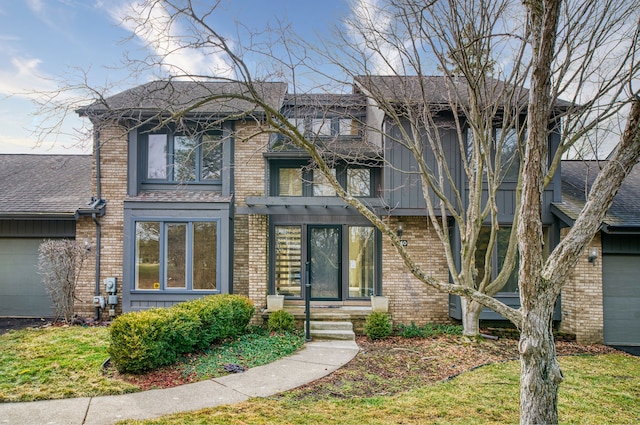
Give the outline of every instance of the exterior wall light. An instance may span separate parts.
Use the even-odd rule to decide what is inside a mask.
[[[91,242],[89,238],[85,238],[83,242],[84,246],[84,249],[89,252],[92,248]]]
[[[595,267],[595,260],[597,259],[598,253],[596,248],[592,248],[589,253],[589,254],[587,258],[589,263],[593,264]]]
[[[399,224],[396,231],[398,238],[402,237],[403,232],[403,228],[402,224]]]

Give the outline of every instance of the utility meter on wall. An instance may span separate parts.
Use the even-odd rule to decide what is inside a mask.
[[[109,277],[104,280],[105,285],[107,294],[108,293],[115,293],[116,291],[116,278],[114,277]]]

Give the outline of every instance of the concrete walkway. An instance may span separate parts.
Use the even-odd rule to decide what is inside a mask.
[[[242,373],[228,375],[218,378],[168,389],[155,390],[123,395],[16,403],[0,403],[0,424],[25,425],[59,424],[64,425],[101,425],[112,424],[123,419],[147,419],[174,413],[199,409],[244,401],[252,397],[266,397],[297,387],[325,376],[347,363],[356,355],[359,349],[354,341],[315,341],[306,344],[304,348],[293,355],[263,366],[250,369]]]

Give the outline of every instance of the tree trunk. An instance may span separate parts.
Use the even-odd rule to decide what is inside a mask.
[[[531,309],[522,311],[524,317],[519,344],[519,348],[521,364],[520,383],[520,424],[558,424],[557,406],[558,390],[563,378],[562,372],[557,361],[552,326],[553,301],[550,292],[542,293],[539,302],[531,304]]]
[[[481,312],[484,306],[476,301],[470,300],[464,297],[461,297],[462,318],[463,324],[463,335],[468,336],[472,336],[474,337],[480,335],[479,328],[479,317]]]

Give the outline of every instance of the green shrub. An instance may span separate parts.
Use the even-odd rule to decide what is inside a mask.
[[[201,322],[201,326],[197,335],[195,348],[199,350],[207,348],[214,342],[230,337],[234,337],[243,333],[254,312],[254,306],[248,298],[235,295],[223,294],[219,295],[209,296],[176,305],[175,308],[190,312],[196,314]]]
[[[390,320],[387,314],[382,312],[372,312],[367,318],[365,322],[364,329],[366,335],[372,340],[376,339],[380,339],[388,337],[392,332],[392,325]]]
[[[410,325],[399,324],[397,327],[397,334],[402,337],[407,338],[423,338],[427,336],[425,329],[418,326],[412,321]]]
[[[396,330],[396,334],[405,338],[424,338],[436,335],[462,335],[462,328],[460,325],[444,324],[434,324],[428,323],[421,327],[416,325],[413,321],[410,325],[398,324]]]
[[[280,331],[291,332],[295,330],[295,323],[293,315],[284,310],[278,310],[270,313],[267,324],[268,330],[272,332],[278,332]]]
[[[173,363],[183,354],[194,350],[206,348],[216,341],[239,335],[244,331],[253,314],[254,308],[252,304],[247,298],[235,295],[215,295],[179,304],[170,308],[149,310],[124,314],[115,319],[109,329],[110,339],[109,354],[118,371],[125,373],[140,373]]]

